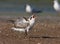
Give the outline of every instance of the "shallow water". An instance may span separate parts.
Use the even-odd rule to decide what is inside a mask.
[[[0,16],[24,16],[22,15],[27,16],[29,14],[26,14],[25,7],[26,3],[18,4],[10,2],[0,2]],[[34,8],[40,9],[44,12],[38,14],[41,15],[47,15],[45,14],[50,15],[57,15],[57,14],[52,5],[53,4],[49,4],[43,1],[44,2],[39,3],[35,3],[34,5],[34,3],[30,3],[31,7]]]
[[[25,12],[25,4],[21,4],[9,3],[4,3],[0,2],[0,12]],[[42,11],[49,12],[54,12],[54,10],[52,6],[51,5],[47,5],[41,4],[40,5],[36,4],[31,4],[31,7],[34,8],[41,9]]]

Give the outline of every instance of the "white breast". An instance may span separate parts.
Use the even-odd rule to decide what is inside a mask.
[[[30,24],[32,27],[35,22],[35,19],[33,17],[31,21],[30,19]]]

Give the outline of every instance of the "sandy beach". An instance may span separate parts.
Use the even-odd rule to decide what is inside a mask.
[[[13,27],[13,24],[7,20],[13,19],[13,20],[17,18],[19,15],[19,17],[23,16],[27,17],[31,16],[29,15],[24,14],[22,15],[18,13],[19,14],[16,13],[17,16],[13,17],[15,16],[12,16],[13,13],[4,13],[0,13],[0,44],[60,44],[60,17],[59,16],[55,16],[51,14],[52,15],[42,15],[44,14],[40,15],[40,14],[37,15],[38,17],[36,20],[35,24],[32,29],[28,32],[28,35],[25,35],[25,33],[20,32],[12,30],[11,27]],[[11,15],[10,17],[9,14],[11,14]],[[4,14],[6,15],[4,16],[3,14]]]

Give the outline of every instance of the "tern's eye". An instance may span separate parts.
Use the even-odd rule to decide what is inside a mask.
[[[35,18],[35,15],[32,17]]]
[[[33,18],[35,17],[34,15]]]

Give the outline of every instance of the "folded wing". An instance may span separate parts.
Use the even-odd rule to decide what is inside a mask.
[[[24,28],[28,26],[29,25],[29,21],[24,17],[22,19],[18,19],[14,22],[14,26],[17,28]]]

